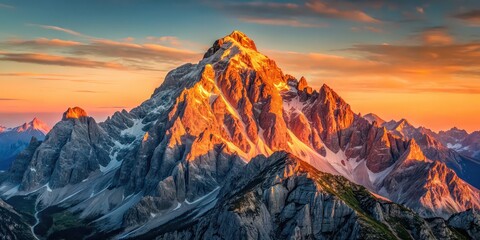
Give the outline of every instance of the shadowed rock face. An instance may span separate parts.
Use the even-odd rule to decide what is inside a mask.
[[[87,116],[85,112],[79,108],[69,109],[64,114],[64,119],[55,125],[54,127],[46,137],[43,143],[34,150],[33,154],[27,152],[25,155],[32,156],[23,176],[20,187],[21,190],[31,190],[42,186],[48,184],[50,188],[56,188],[78,183],[87,178],[91,172],[98,170],[102,166],[106,166],[110,161],[109,151],[113,144],[109,136],[102,128],[98,126],[94,119]],[[23,162],[22,157],[16,162]],[[23,163],[16,163],[16,165],[26,165]],[[17,171],[17,168],[11,170]]]
[[[277,153],[268,158],[261,156],[254,159],[245,166],[244,170],[226,184],[215,207],[204,217],[197,219],[181,219],[170,225],[156,229],[142,236],[132,236],[132,238],[147,238],[155,236],[159,239],[397,239],[402,238],[425,239],[453,239],[464,236],[458,234],[441,218],[425,221],[415,213],[396,204],[377,199],[364,188],[350,182],[343,178],[320,172],[294,156],[283,153]]]
[[[473,210],[472,209],[467,211],[455,214],[451,216],[448,220],[448,224],[453,227],[466,231],[472,239],[480,239],[480,216],[478,212],[479,211]]]
[[[0,225],[0,235],[2,239],[21,240],[30,240],[37,239],[33,235],[30,229],[30,226],[26,223],[26,219],[21,215],[15,211],[12,207],[0,199],[0,219],[1,217]]]
[[[201,231],[211,237],[222,236],[285,238],[300,236],[322,238],[364,238],[378,234],[387,238],[400,234],[391,223],[396,217],[405,219],[409,234],[422,240],[434,235],[424,221],[413,221],[417,215],[394,204],[386,204],[372,198],[366,190],[344,179],[320,172],[342,175],[351,181],[365,185],[370,191],[382,194],[415,209],[423,209],[422,214],[431,216],[461,211],[478,205],[474,198],[478,191],[456,177],[455,173],[425,156],[415,144],[377,124],[372,124],[352,111],[347,103],[326,84],[316,91],[309,87],[305,78],[298,80],[282,72],[272,60],[258,52],[252,40],[242,33],[234,32],[215,42],[198,64],[186,64],[168,73],[164,81],[148,100],[130,111],[119,111],[99,125],[80,108],[70,108],[65,112],[63,120],[52,129],[43,143],[31,146],[17,162],[9,174],[11,180],[20,184],[19,190],[33,190],[46,186],[41,196],[43,205],[55,204],[59,201],[83,218],[99,220],[91,223],[106,232],[117,230],[125,234],[137,234],[148,227],[155,228],[155,224],[176,224],[183,219],[187,222],[215,207],[205,222],[201,221],[185,233],[182,239]],[[437,200],[448,197],[460,200],[454,208],[442,208],[439,212],[425,200],[428,196]],[[273,153],[282,150],[294,154],[310,166],[294,157]],[[415,191],[429,187],[434,179],[437,191]],[[448,228],[438,222],[435,227],[450,235]],[[437,179],[431,174],[440,169],[444,174]],[[267,156],[274,154],[272,158],[261,157],[250,160],[260,154]],[[210,202],[205,203],[205,196],[211,196]],[[155,232],[161,235],[165,229]]]

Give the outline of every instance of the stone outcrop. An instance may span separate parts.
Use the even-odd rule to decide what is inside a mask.
[[[185,222],[177,221],[173,224],[155,229],[142,236],[132,236],[132,238],[148,238],[156,236],[156,239],[410,239],[446,239],[441,236],[446,236],[450,239],[466,237],[455,231],[442,219],[427,221],[421,218],[414,212],[396,204],[375,198],[365,188],[351,183],[344,178],[320,172],[294,156],[284,153],[276,153],[269,158],[259,156],[247,164],[244,169],[225,186],[215,207],[203,217],[196,219],[190,219]]]
[[[30,225],[26,223],[29,221],[23,216],[15,211],[12,206],[9,205],[0,199],[0,239],[17,240],[32,240],[37,239],[33,235],[30,229]]]
[[[64,114],[64,119],[55,125],[46,137],[43,143],[36,148],[22,178],[20,190],[31,190],[42,186],[48,184],[50,188],[64,187],[68,184],[76,184],[87,178],[91,172],[99,170],[101,166],[106,166],[110,161],[110,149],[113,144],[107,133],[97,124],[93,118],[82,115],[86,112],[77,107],[77,108],[67,110]],[[24,163],[18,164],[25,165]]]

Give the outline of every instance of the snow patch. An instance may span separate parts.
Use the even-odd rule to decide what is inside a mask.
[[[457,150],[461,149],[463,147],[460,143],[452,144],[451,143],[447,143],[447,148]]]
[[[322,156],[304,143],[300,140],[288,129],[288,133],[292,141],[287,143],[293,154],[299,157],[304,161],[315,167],[318,170],[336,175],[339,175],[339,173],[331,164],[329,160]]]
[[[375,183],[382,180],[392,171],[395,166],[396,165],[393,165],[380,172],[376,173],[373,172],[367,168],[367,172],[371,183]]]
[[[134,119],[133,121],[134,123],[132,127],[122,130],[120,134],[122,136],[132,136],[136,139],[142,138],[145,133],[146,132],[142,130],[145,125],[147,125],[142,122],[144,120],[142,119]]]

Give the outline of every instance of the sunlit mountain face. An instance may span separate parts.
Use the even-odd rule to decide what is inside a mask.
[[[433,3],[421,1],[330,1],[326,0],[253,2],[247,1],[165,3],[147,0],[68,3],[53,1],[0,2],[0,21],[5,22],[0,35],[0,215],[0,236],[9,239],[374,239],[479,239],[480,219],[480,158],[478,60],[478,2],[470,1]]]
[[[21,152],[29,145],[31,141],[42,140],[44,139],[46,134],[49,132],[50,128],[47,124],[43,123],[40,119],[36,118],[29,122],[13,128],[6,128],[4,127],[0,128],[0,170],[7,170],[10,166],[12,162],[20,152]]]

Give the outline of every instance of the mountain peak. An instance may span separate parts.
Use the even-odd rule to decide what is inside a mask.
[[[241,47],[255,51],[257,51],[256,45],[255,45],[254,41],[250,39],[247,35],[242,32],[235,30],[233,32],[226,36],[215,41],[213,45],[207,51],[204,55],[204,58],[207,58],[213,55],[226,43],[230,43],[233,45],[240,45]]]
[[[253,40],[252,40],[245,34],[244,33],[237,30],[234,30],[232,33],[222,39],[227,40],[230,38],[234,40],[244,47],[257,51],[256,45],[255,44]]]
[[[409,145],[405,156],[405,160],[408,161],[413,161],[411,160],[418,161],[427,161],[427,159],[424,154],[420,147],[415,140],[415,139],[412,138],[409,142]]]
[[[68,108],[66,112],[63,115],[63,119],[61,120],[73,119],[77,119],[83,117],[88,117],[88,115],[86,111],[79,107],[74,107],[72,108]]]
[[[12,129],[10,130],[17,132],[23,132],[31,130],[36,130],[41,132],[46,135],[50,130],[50,127],[46,124],[37,118],[35,117],[33,120],[27,123],[27,122],[19,126]]]
[[[401,119],[401,120],[397,122],[397,124],[394,129],[398,130],[399,131],[403,131],[401,130],[405,127],[414,127],[404,118]]]
[[[384,124],[385,122],[386,121],[382,119],[382,118],[377,115],[373,113],[369,113],[363,116],[363,118],[364,118],[371,123],[376,122],[379,126]]]
[[[457,132],[458,133],[463,133],[468,134],[466,130],[458,128],[455,126],[445,132],[449,133],[453,133]]]
[[[36,117],[28,124],[32,127],[32,128],[40,131],[46,134],[50,131],[51,128],[45,123]]]

